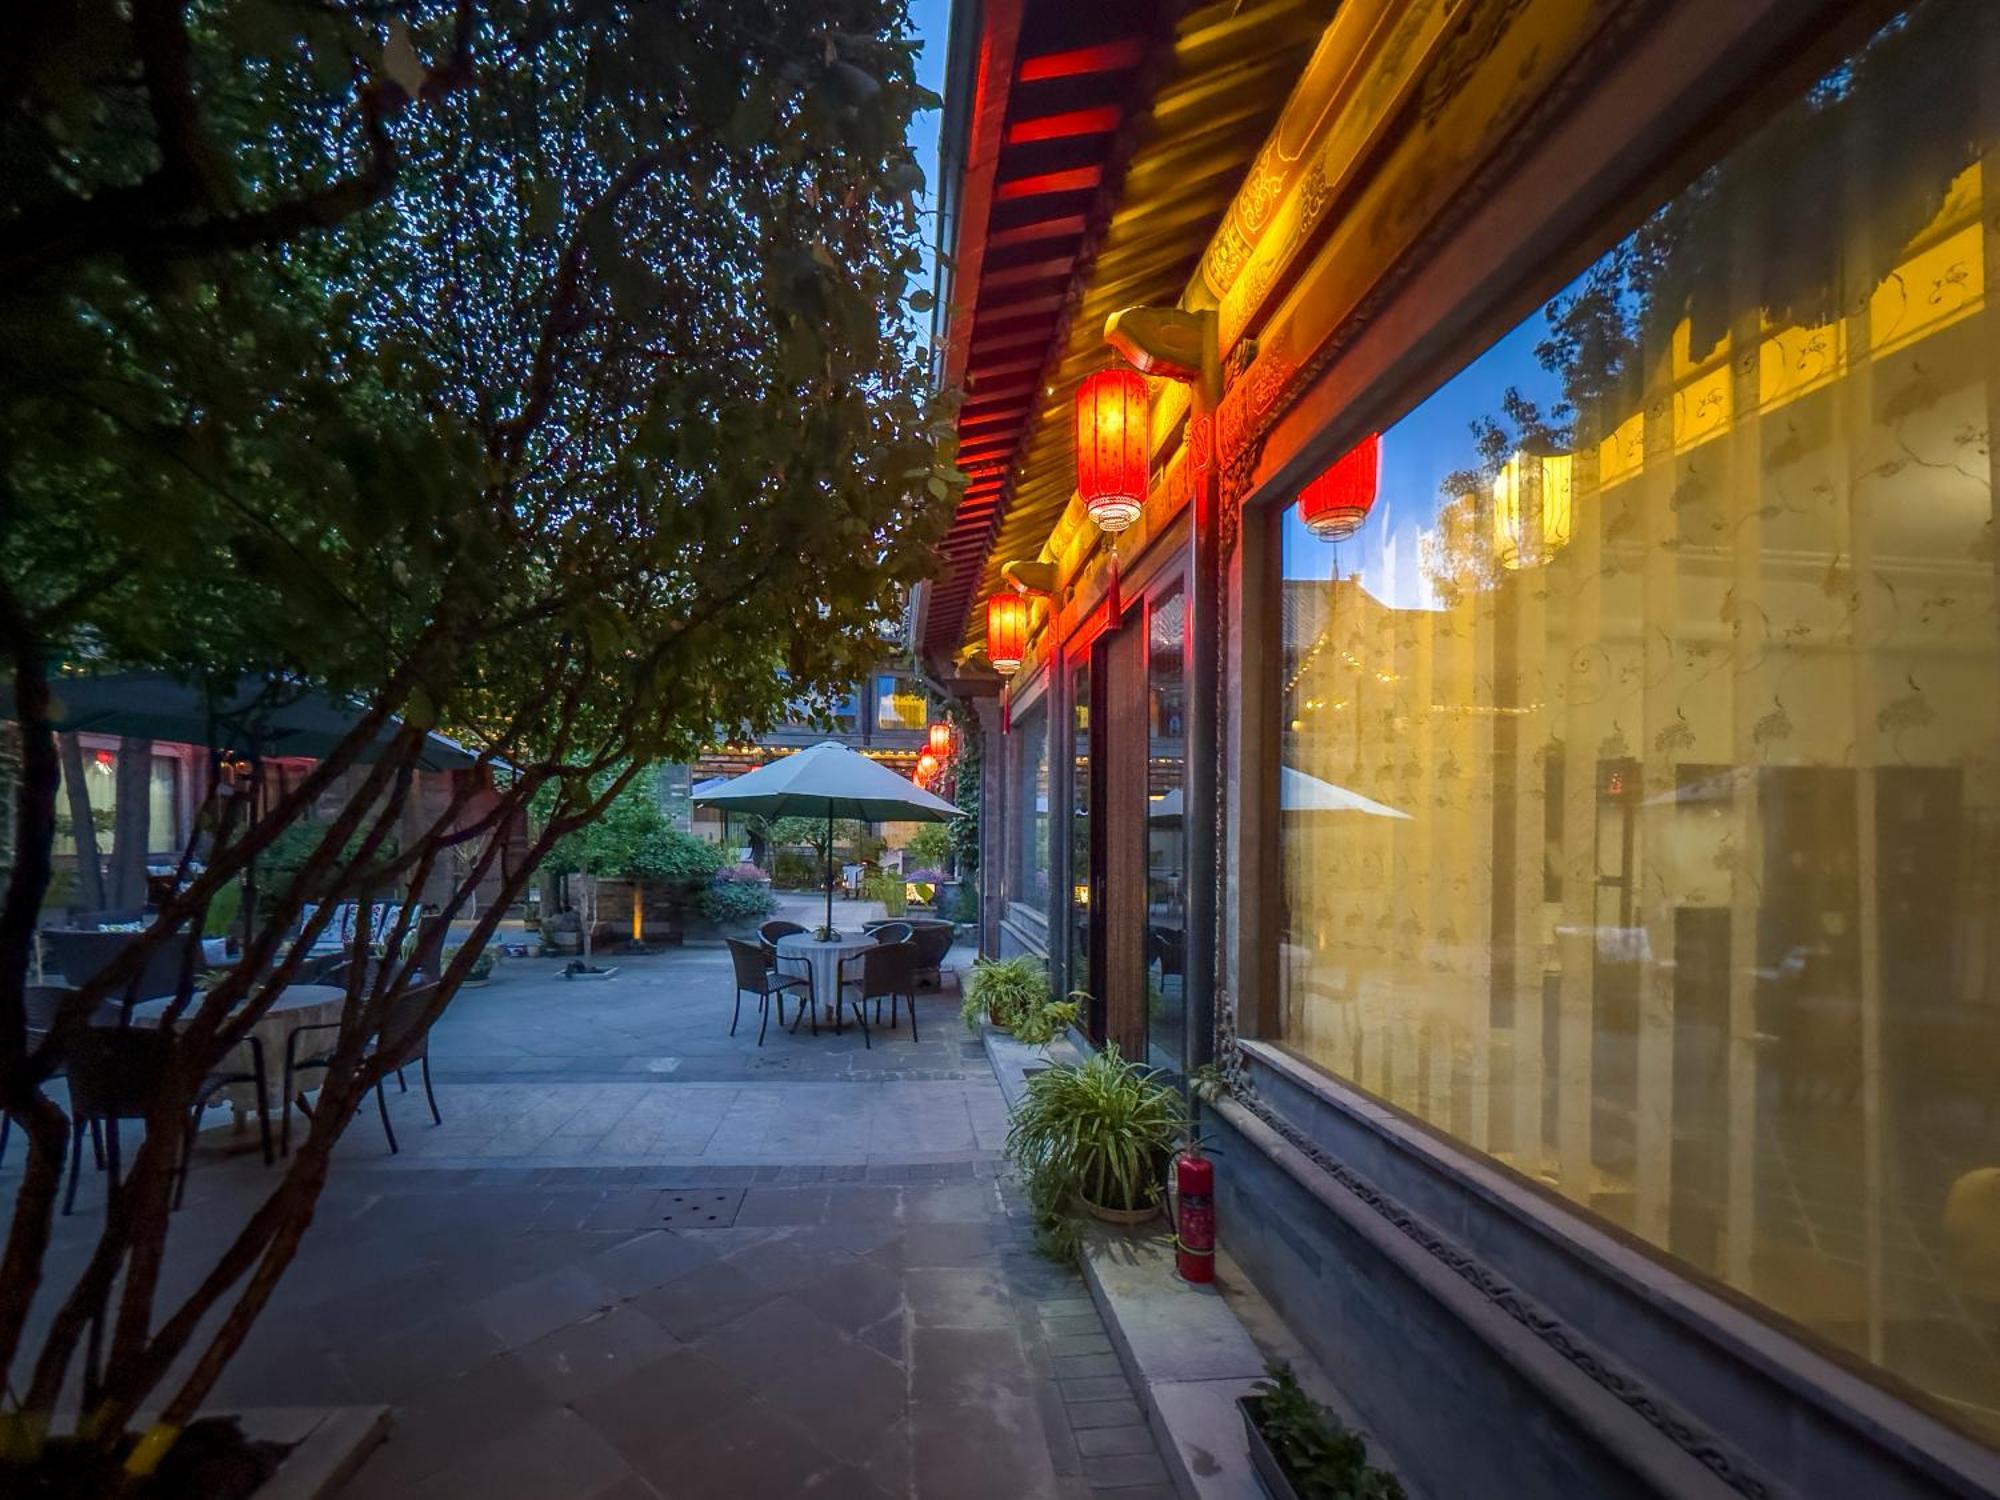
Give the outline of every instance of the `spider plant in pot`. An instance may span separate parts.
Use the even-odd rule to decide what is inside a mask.
[[[1006,1152],[1045,1199],[1059,1195],[1079,1203],[1090,1215],[1112,1223],[1141,1224],[1159,1212],[1166,1165],[1186,1129],[1186,1107],[1178,1093],[1153,1081],[1153,1070],[1123,1058],[1113,1044],[1080,1065],[1053,1067],[1030,1077],[1010,1128]]]
[[[1008,959],[977,959],[968,974],[964,986],[961,1016],[970,1030],[977,1031],[982,1018],[1000,1030],[1011,1030],[1031,1006],[1046,1002],[1050,988],[1048,969],[1042,961],[1030,955],[1019,955]]]

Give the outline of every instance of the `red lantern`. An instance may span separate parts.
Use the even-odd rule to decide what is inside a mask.
[[[1019,668],[1025,653],[1028,622],[1028,602],[1023,596],[1013,593],[999,593],[990,597],[987,603],[986,642],[987,655],[994,669],[1003,676],[1012,676]]]
[[[949,722],[940,721],[929,724],[928,739],[929,752],[940,761],[949,757],[951,750],[952,731]]]
[[[1310,531],[1323,541],[1340,541],[1352,536],[1364,522],[1376,499],[1379,479],[1380,434],[1371,434],[1303,488],[1299,497],[1300,516]]]
[[[918,757],[915,768],[914,779],[919,786],[926,785],[938,774],[941,767],[939,759],[927,750]]]
[[[1091,519],[1101,530],[1114,533],[1129,527],[1140,515],[1148,490],[1148,402],[1145,378],[1131,369],[1108,369],[1087,376],[1078,387],[1075,404],[1075,444],[1078,488]]]

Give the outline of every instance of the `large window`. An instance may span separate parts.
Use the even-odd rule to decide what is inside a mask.
[[[1185,897],[1185,603],[1179,588],[1155,601],[1149,612],[1147,673],[1148,805],[1146,825],[1147,969],[1147,1021],[1148,1061],[1154,1066],[1179,1071],[1185,1067],[1186,1020],[1184,987]]]
[[[1048,721],[1045,707],[1039,705],[1015,718],[1010,735],[1013,778],[1010,797],[1014,827],[1010,845],[1011,864],[1009,887],[1009,902],[1026,907],[1047,921],[1050,909],[1051,849],[1050,767]]]
[[[914,680],[890,675],[878,675],[875,680],[876,711],[875,728],[879,730],[921,731],[928,726],[928,701],[920,684]]]
[[[1293,510],[1283,518],[1282,1039],[1293,1049],[1908,1381],[1991,1439],[2000,1436],[2000,672],[1992,415],[2000,398],[2000,330],[1984,292],[2000,217],[1987,96],[1996,17],[1974,0],[1930,0],[1736,149],[1381,438],[1379,499],[1351,541],[1316,541]]]

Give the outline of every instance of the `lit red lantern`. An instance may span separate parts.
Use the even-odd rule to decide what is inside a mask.
[[[1129,527],[1140,515],[1148,490],[1148,401],[1145,377],[1130,369],[1107,369],[1088,376],[1079,384],[1075,402],[1075,445],[1078,489],[1091,520],[1103,531],[1115,533]]]
[[[1380,434],[1371,434],[1303,488],[1298,499],[1303,522],[1318,539],[1337,542],[1352,536],[1364,522],[1377,497],[1380,460]]]
[[[1011,676],[1020,668],[1025,653],[1028,622],[1028,599],[1018,594],[1009,592],[994,594],[987,602],[986,647],[988,658],[995,670],[1003,676]]]
[[[935,778],[941,767],[940,759],[927,750],[918,757],[915,768],[914,779],[919,786],[926,785]]]
[[[928,751],[941,762],[949,757],[951,750],[952,731],[949,722],[939,721],[930,723],[928,730]]]

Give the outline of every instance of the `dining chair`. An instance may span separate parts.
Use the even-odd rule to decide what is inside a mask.
[[[38,1048],[56,1026],[63,1002],[74,992],[70,986],[45,984],[24,986],[25,1034],[26,1050],[30,1055]],[[87,1024],[102,1026],[117,1026],[118,1010],[115,1004],[100,1001],[96,1013]],[[11,1132],[11,1117],[0,1113],[0,1163],[4,1163]],[[105,1164],[101,1126],[92,1133],[95,1156],[100,1169]],[[51,1079],[62,1077],[65,1070],[59,1059]]]
[[[870,935],[878,945],[888,945],[908,941],[915,935],[912,925],[903,921],[891,920],[868,929]]]
[[[118,1132],[119,1120],[143,1120],[166,1082],[174,1057],[174,1034],[127,1026],[93,1026],[78,1035],[64,1056],[64,1080],[70,1087],[70,1185],[61,1197],[64,1217],[76,1208],[76,1186],[84,1174],[84,1135],[102,1141],[107,1195],[117,1192],[121,1165]],[[188,1160],[194,1156],[194,1128],[213,1091],[206,1083],[180,1126],[180,1157],[174,1187],[174,1208],[179,1208],[188,1193]]]
[[[916,951],[916,967],[919,977],[928,972],[934,984],[942,985],[942,964],[954,941],[954,930],[949,924],[924,925],[915,931],[913,938]]]
[[[914,986],[914,947],[907,943],[878,943],[842,958],[839,966],[838,1003],[852,1003],[863,1030],[865,1046],[872,1049],[867,1004],[870,999],[876,1001],[876,1018],[880,1019],[880,999],[891,998],[891,1027],[895,1025],[895,1002],[897,997],[909,998],[913,1041],[917,1039],[913,992]]]
[[[741,998],[747,993],[758,995],[760,1002],[759,1046],[763,1045],[772,1001],[777,1000],[780,1026],[784,1026],[783,1000],[787,993],[797,991],[799,1013],[812,1012],[812,1033],[817,1036],[817,1008],[809,978],[781,973],[768,960],[774,955],[763,946],[731,937],[727,941],[732,960],[735,988],[730,1035],[735,1035],[740,1015]]]
[[[394,1071],[404,1092],[408,1090],[401,1071],[412,1064],[418,1065],[426,1100],[435,1125],[443,1124],[428,1065],[428,1042],[432,1019],[427,1014],[436,986],[435,982],[412,987],[391,1003],[379,1030],[364,1045],[362,1060],[383,1058],[385,1066],[374,1087],[378,1110],[391,1154],[400,1153],[387,1104],[383,1078]],[[283,1076],[284,1112],[279,1144],[280,1155],[288,1154],[291,1113],[294,1105],[310,1119],[312,1110],[295,1086],[299,1074],[310,1072],[329,1073],[334,1062],[341,1022],[312,1023],[294,1028],[287,1037]],[[302,1039],[312,1036],[328,1037],[324,1045],[310,1050]]]

